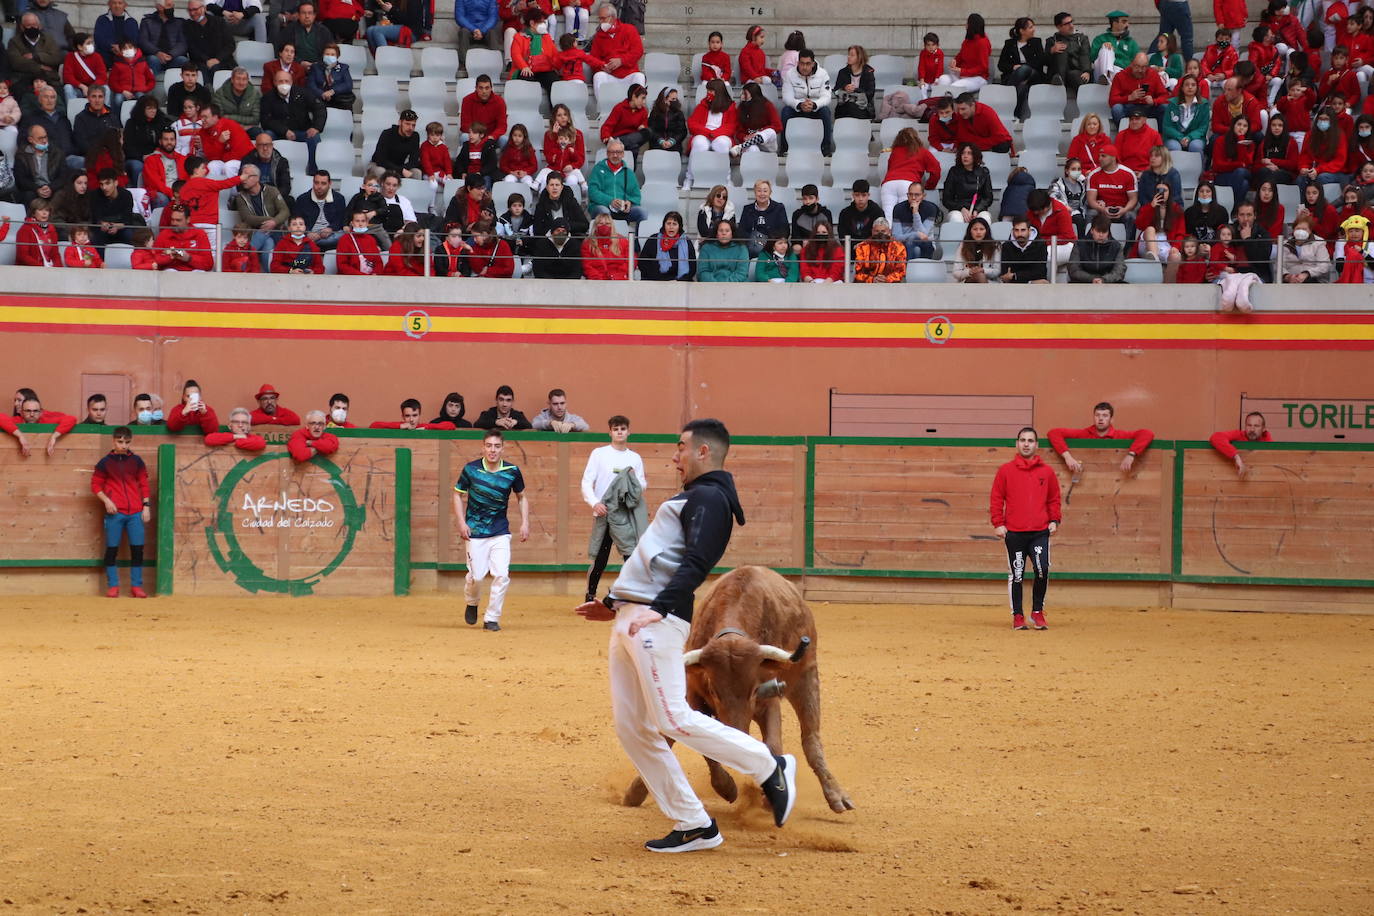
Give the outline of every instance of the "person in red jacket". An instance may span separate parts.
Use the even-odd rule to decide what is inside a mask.
[[[301,426],[301,419],[295,412],[279,404],[280,393],[270,384],[264,383],[259,389],[255,396],[259,406],[251,414],[251,423],[255,426],[260,425]]]
[[[506,104],[502,97],[494,93],[490,76],[483,74],[476,78],[474,91],[463,98],[460,109],[460,132],[466,136],[472,123],[479,122],[487,126],[489,137],[499,141],[508,129]]]
[[[1212,135],[1224,135],[1230,128],[1235,118],[1243,114],[1257,130],[1262,123],[1260,102],[1242,89],[1240,79],[1232,76],[1225,81],[1222,93],[1212,101],[1211,131]]]
[[[58,237],[56,228],[50,224],[51,204],[48,200],[35,197],[29,204],[29,218],[22,224],[16,237],[15,264],[19,266],[61,267],[58,249]]]
[[[323,258],[316,242],[308,237],[304,216],[292,216],[288,222],[287,233],[276,241],[269,267],[270,273],[281,274],[324,274]]]
[[[380,275],[384,267],[383,257],[375,237],[369,233],[368,216],[367,211],[355,210],[350,216],[348,231],[342,237],[336,249],[337,265],[338,274],[354,276],[361,275]]]
[[[498,159],[498,168],[506,181],[517,181],[533,188],[536,183],[535,176],[539,173],[538,159],[525,125],[517,123],[511,126],[507,142]]]
[[[898,132],[892,143],[887,168],[880,190],[880,203],[890,220],[895,208],[905,197],[912,182],[920,182],[923,188],[937,188],[942,171],[941,165],[921,140],[919,133],[915,128],[907,127]]]
[[[1118,151],[1120,164],[1138,174],[1150,168],[1150,151],[1156,147],[1163,146],[1163,140],[1158,131],[1149,125],[1146,119],[1148,109],[1141,107],[1130,108],[1127,126],[1119,131],[1112,142]]]
[[[1311,126],[1311,115],[1316,106],[1316,95],[1304,78],[1294,76],[1289,79],[1286,94],[1280,96],[1274,104],[1275,114],[1270,118],[1281,116],[1284,120],[1288,130],[1296,144],[1300,147]]]
[[[199,135],[211,178],[223,178],[237,175],[242,159],[255,149],[253,141],[242,126],[231,119],[223,117],[222,109],[217,102],[203,109],[203,120]]]
[[[436,187],[444,184],[446,179],[452,176],[452,155],[444,140],[445,129],[441,122],[433,121],[426,125],[426,141],[420,147],[420,166],[423,177],[430,180],[431,184]]]
[[[625,146],[626,150],[634,154],[648,140],[647,123],[647,88],[638,84],[633,84],[626,90],[626,98],[615,105],[603,121],[600,131],[600,135],[603,145],[614,139],[619,139]]]
[[[166,425],[169,432],[179,432],[189,426],[198,426],[203,436],[219,431],[219,422],[215,411],[204,401],[198,381],[189,378],[184,384],[180,403],[173,407],[166,417]]]
[[[19,424],[57,424],[46,445],[46,452],[50,457],[54,452],[58,440],[73,429],[77,422],[76,417],[58,412],[44,410],[37,396],[29,396],[21,399],[19,414],[15,416],[0,415],[0,429],[16,438],[22,455],[27,458],[31,453],[30,446],[24,434],[19,428]]]
[[[1239,477],[1244,477],[1248,470],[1240,451],[1231,443],[1242,442],[1269,442],[1273,439],[1266,427],[1266,422],[1262,412],[1249,412],[1244,419],[1244,429],[1214,432],[1209,438],[1209,442],[1217,452],[1234,463]]]
[[[1069,470],[1076,475],[1084,469],[1082,463],[1075,459],[1068,449],[1066,439],[1128,439],[1132,440],[1126,456],[1122,460],[1120,468],[1123,473],[1130,471],[1139,456],[1148,448],[1154,437],[1153,432],[1147,429],[1133,430],[1118,430],[1113,426],[1114,408],[1110,403],[1103,401],[1093,407],[1094,424],[1080,429],[1056,428],[1050,430],[1048,434],[1052,447],[1063,459]]]
[[[985,20],[981,14],[973,13],[967,17],[965,36],[954,59],[952,68],[955,79],[950,85],[955,92],[977,92],[990,80],[990,66],[991,44],[985,33]]]
[[[1235,201],[1240,202],[1249,191],[1258,148],[1255,135],[1250,134],[1252,122],[1242,114],[1232,122],[1230,130],[1225,134],[1215,138],[1212,147],[1212,169],[1216,174],[1216,184],[1232,187]]]
[[[995,110],[983,103],[977,101],[973,92],[965,92],[955,98],[955,135],[957,143],[970,143],[983,152],[1014,153],[1011,136]]]
[[[630,267],[629,254],[631,248],[628,239],[615,233],[612,218],[608,212],[597,215],[593,223],[591,236],[582,243],[582,262],[584,278],[591,280],[629,280]]]
[[[464,255],[468,274],[473,277],[510,278],[515,275],[515,261],[509,245],[496,234],[494,226],[489,219],[481,219],[472,228],[472,239]]]
[[[548,31],[548,14],[543,10],[535,6],[524,15],[525,28],[514,35],[510,43],[508,56],[511,62],[508,76],[509,80],[527,80],[539,82],[547,92],[558,78],[558,48],[555,41]]]
[[[131,268],[135,270],[159,270],[156,254],[153,248],[154,236],[151,230],[145,227],[141,227],[133,230],[131,240],[133,247],[130,257]]]
[[[400,422],[375,421],[369,424],[369,428],[374,429],[438,430],[453,430],[457,428],[452,422],[426,423],[421,421],[422,409],[421,402],[417,399],[411,398],[403,401],[400,406],[401,418]]]
[[[166,206],[172,199],[174,192],[172,186],[178,181],[185,181],[188,177],[185,164],[187,157],[176,151],[177,132],[169,127],[159,131],[157,148],[143,159],[142,186],[148,192],[150,206]]]
[[[1047,246],[1054,244],[1060,270],[1066,271],[1073,252],[1074,243],[1077,239],[1076,228],[1073,221],[1073,213],[1066,204],[1054,198],[1044,189],[1034,189],[1027,194],[1027,220],[1036,237],[1044,241]]]
[[[645,76],[639,69],[639,63],[644,54],[642,40],[637,29],[631,24],[620,21],[614,8],[609,2],[602,2],[597,9],[599,27],[592,40],[590,53],[604,62],[603,70],[593,76],[593,88],[598,89],[606,80],[614,79],[645,83]]]
[[[1231,40],[1230,30],[1219,28],[1215,34],[1216,42],[1205,49],[1201,62],[1201,70],[1203,78],[1214,86],[1218,86],[1233,76],[1236,64],[1239,60],[1238,50]]]
[[[95,49],[93,40],[87,33],[77,33],[71,49],[65,56],[62,67],[62,79],[67,99],[85,98],[89,89],[94,86],[106,86],[108,82],[108,74],[104,58]],[[115,101],[111,99],[111,105],[118,105]]]
[[[559,50],[555,56],[559,80],[568,81],[586,82],[585,68],[589,67],[594,73],[604,68],[604,61],[589,54],[577,46],[577,35],[568,32],[558,39]]]
[[[179,191],[179,202],[186,209],[189,224],[205,228],[212,228],[218,223],[220,191],[239,186],[240,181],[236,174],[217,179],[209,177],[209,163],[203,157],[189,155],[184,162],[187,178]],[[169,207],[167,213],[168,218],[173,210]]]
[[[226,245],[222,253],[221,270],[226,273],[261,273],[261,255],[251,244],[252,230],[246,226],[238,226],[232,230],[231,239]]]
[[[217,431],[211,432],[204,436],[203,443],[209,447],[222,447],[232,445],[240,451],[255,453],[263,451],[267,445],[266,439],[251,432],[252,421],[251,414],[246,408],[238,407],[232,410],[228,419],[228,431],[224,432]]]
[[[96,269],[103,268],[104,264],[98,249],[90,243],[90,229],[86,226],[74,226],[69,231],[70,241],[63,254],[63,265],[70,268],[83,268]]]
[[[1331,51],[1330,67],[1319,76],[1315,88],[1319,103],[1329,101],[1332,92],[1339,90],[1345,99],[1359,99],[1362,95],[1356,73],[1348,64],[1349,57],[1347,49],[1341,45]]]
[[[1333,183],[1343,185],[1349,180],[1345,170],[1348,158],[1348,142],[1332,113],[1323,107],[1314,118],[1313,129],[1305,138],[1301,153],[1301,169],[1298,183],[1303,187],[1311,183],[1324,184]]]
[[[189,215],[186,207],[180,203],[170,207],[169,226],[159,232],[154,246],[156,267],[160,270],[195,271],[212,271],[215,264],[210,242],[204,230],[189,224]]]
[[[777,85],[780,81],[778,71],[768,66],[767,55],[763,48],[766,38],[765,27],[755,25],[748,28],[746,35],[746,41],[738,56],[740,83],[756,82],[768,78]],[[702,82],[708,82],[712,79],[727,79],[723,77],[713,76],[708,78],[704,78]]]
[[[1027,630],[1023,608],[1023,583],[1026,561],[1029,556],[1034,572],[1031,619],[1036,630],[1048,630],[1044,611],[1050,565],[1050,540],[1062,521],[1060,488],[1055,472],[1038,457],[1038,434],[1033,427],[1024,427],[1018,433],[1016,442],[1017,456],[997,469],[990,495],[990,520],[996,535],[1004,541],[1009,563],[1009,594],[1014,630]]]
[[[305,425],[293,433],[287,444],[287,449],[293,460],[301,463],[309,461],[317,455],[332,455],[338,451],[340,443],[336,435],[326,430],[326,417],[323,411],[312,410],[305,416]]]
[[[108,72],[110,91],[123,99],[143,96],[154,91],[156,84],[156,78],[135,42],[125,40],[118,45],[119,54],[111,65]]]
[[[419,223],[409,222],[404,224],[393,240],[387,254],[386,263],[382,273],[387,276],[412,277],[423,277],[425,269],[425,253]]]
[[[117,561],[118,547],[127,532],[130,549],[130,573],[131,595],[136,598],[148,597],[142,587],[145,534],[144,526],[151,521],[150,491],[146,466],[142,459],[131,452],[132,432],[127,426],[120,426],[113,431],[113,450],[99,461],[92,474],[91,489],[104,506],[105,555],[104,560],[108,589],[105,596],[113,598],[120,596]]]
[[[1149,66],[1147,53],[1141,51],[1135,55],[1130,66],[1118,71],[1111,81],[1109,93],[1112,119],[1118,121],[1133,110],[1141,109],[1158,122],[1162,121],[1164,107],[1169,101],[1169,92],[1158,70]]]
[[[706,82],[712,79],[720,79],[729,84],[732,79],[732,64],[728,54],[723,51],[724,40],[722,32],[712,31],[708,36],[708,50],[702,56],[700,74],[698,78],[698,82]]]

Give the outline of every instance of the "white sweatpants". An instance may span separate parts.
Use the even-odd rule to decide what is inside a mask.
[[[762,783],[776,770],[776,761],[766,745],[751,736],[690,708],[686,701],[686,674],[682,656],[690,625],[672,614],[630,636],[627,619],[645,606],[625,603],[618,608],[610,639],[608,664],[615,729],[622,745],[661,810],[674,821],[674,829],[687,830],[707,825],[711,819],[694,791],[665,736]]]
[[[208,170],[208,177],[214,180],[221,180],[225,178],[238,175],[241,165],[241,160],[232,160],[226,161],[216,160],[207,162]]]
[[[502,615],[504,598],[509,585],[509,570],[511,550],[511,534],[484,538],[472,538],[467,541],[467,572],[464,591],[466,603],[471,606],[479,603],[481,581],[490,573],[492,580],[484,621],[497,623]]]

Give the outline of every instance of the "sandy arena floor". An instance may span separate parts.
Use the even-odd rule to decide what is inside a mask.
[[[574,618],[570,600],[520,597],[517,582],[500,635],[465,627],[452,600],[5,599],[0,617],[0,913],[317,914],[604,913],[962,913],[1043,912],[1368,914],[1374,910],[1374,793],[1368,773],[1374,750],[1374,618],[1116,610],[1052,612],[1050,632],[1012,633],[1005,612],[964,608],[817,606],[828,758],[858,810],[833,815],[803,763],[797,813],[781,831],[760,808],[732,810],[710,794],[699,758],[687,767],[727,837],[719,850],[682,856],[652,856],[639,844],[668,830],[657,808],[616,805],[631,774],[610,727],[605,675],[606,626]],[[789,708],[789,748],[798,749]]]

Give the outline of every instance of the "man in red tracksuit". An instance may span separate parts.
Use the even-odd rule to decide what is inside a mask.
[[[1114,407],[1106,401],[1094,405],[1094,425],[1080,429],[1054,428],[1048,434],[1052,447],[1063,459],[1068,469],[1074,474],[1081,473],[1083,464],[1076,460],[1069,451],[1066,439],[1131,439],[1132,443],[1120,466],[1122,473],[1130,471],[1138,457],[1148,448],[1154,437],[1153,431],[1147,429],[1133,430],[1118,430],[1113,427]]]
[[[1232,443],[1239,442],[1268,442],[1273,440],[1266,426],[1266,422],[1262,413],[1253,412],[1246,414],[1243,430],[1219,431],[1212,434],[1209,441],[1213,448],[1223,456],[1233,461],[1237,468],[1238,476],[1244,477],[1248,469],[1240,453]]]
[[[73,429],[77,422],[75,417],[54,411],[44,411],[37,397],[24,397],[20,404],[20,412],[18,416],[0,416],[0,429],[16,438],[23,456],[27,458],[32,453],[29,444],[24,434],[19,429],[19,424],[56,424],[56,428],[50,438],[45,452],[51,456],[60,437]]]
[[[1018,456],[1000,467],[994,479],[990,497],[990,518],[996,534],[1004,540],[1008,556],[1010,600],[1014,630],[1027,630],[1023,609],[1023,577],[1027,555],[1031,560],[1035,576],[1033,585],[1031,618],[1036,630],[1048,629],[1044,612],[1050,565],[1050,538],[1056,531],[1061,521],[1061,501],[1058,481],[1052,469],[1038,457],[1038,435],[1032,427],[1024,427],[1019,431],[1016,443]]]
[[[307,413],[305,425],[294,432],[287,444],[288,451],[295,462],[307,462],[317,455],[330,455],[336,453],[340,444],[337,435],[326,431],[326,417],[322,411],[314,410]]]

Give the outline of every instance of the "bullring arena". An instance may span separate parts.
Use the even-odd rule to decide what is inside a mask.
[[[94,393],[108,399],[109,425],[79,424],[48,448],[53,423],[22,425],[31,454],[0,435],[0,914],[431,914],[888,913],[1367,914],[1374,911],[1371,847],[1374,641],[1374,311],[1363,285],[1255,285],[1253,314],[1219,314],[1216,285],[1159,283],[1160,265],[1133,261],[1128,282],[1114,287],[954,285],[936,260],[898,286],[667,283],[391,276],[271,275],[13,267],[14,240],[0,240],[4,389],[33,388],[45,409],[80,417]],[[712,851],[656,857],[641,846],[667,829],[658,808],[621,803],[635,773],[611,725],[606,624],[580,620],[592,517],[578,488],[583,468],[617,413],[632,418],[630,445],[645,458],[651,512],[678,490],[672,459],[680,428],[693,417],[720,417],[734,434],[729,460],[747,517],[713,575],[748,564],[777,570],[815,612],[825,757],[855,810],[832,812],[802,755],[796,717],[783,705],[784,748],[800,757],[797,809],[778,829],[753,785],[732,805],[713,794],[702,759],[676,751],[726,842]],[[531,417],[559,387],[589,432],[511,432],[505,449],[528,483],[531,537],[513,546],[511,585],[499,633],[463,622],[465,550],[451,506],[454,481],[483,445],[480,430],[368,429],[413,396],[430,418],[450,391],[463,393],[471,422],[502,384]],[[150,473],[144,601],[128,597],[129,555],[120,548],[121,597],[104,597],[102,511],[90,475],[145,391],[174,406],[192,378],[222,422],[265,384],[302,416],[345,391],[351,402],[337,453],[296,462],[285,448],[295,426],[262,425],[263,451],[207,445],[202,429],[133,424],[133,447]],[[645,49],[678,59],[685,84],[705,32],[721,27],[731,55],[748,26],[766,24],[771,60],[795,26],[826,54],[859,40],[912,71],[924,32],[937,31],[952,59],[968,12],[933,3],[863,0],[840,22],[827,7],[696,2],[650,8]],[[1026,424],[1064,491],[1044,632],[1008,628],[1006,554],[989,521],[989,488]],[[356,191],[375,136],[431,76],[420,46],[389,97],[361,93],[339,187]],[[1122,471],[1131,439],[1070,439],[1078,474],[1050,447],[1049,429],[1086,427],[1105,400],[1120,430],[1151,429],[1154,440]],[[1208,439],[1262,412],[1273,441],[1238,442],[1245,474]],[[823,202],[847,203],[838,158],[817,159]],[[694,216],[708,190],[701,183],[654,202]],[[880,180],[886,135],[875,121],[862,167]],[[459,71],[449,68],[442,121],[456,137]],[[994,49],[1024,4],[986,12]],[[441,9],[429,49],[455,46],[455,25]],[[783,158],[775,193],[791,210],[799,192]],[[104,5],[67,2],[74,24],[89,27]],[[1212,33],[1210,12],[1193,3],[1199,55]],[[1129,3],[1138,30],[1154,33],[1154,6]],[[743,173],[725,163],[731,201],[749,197]],[[1104,9],[1082,8],[1078,30],[1094,36]],[[348,53],[376,79],[361,38]],[[1033,6],[1045,35],[1058,8]]]

